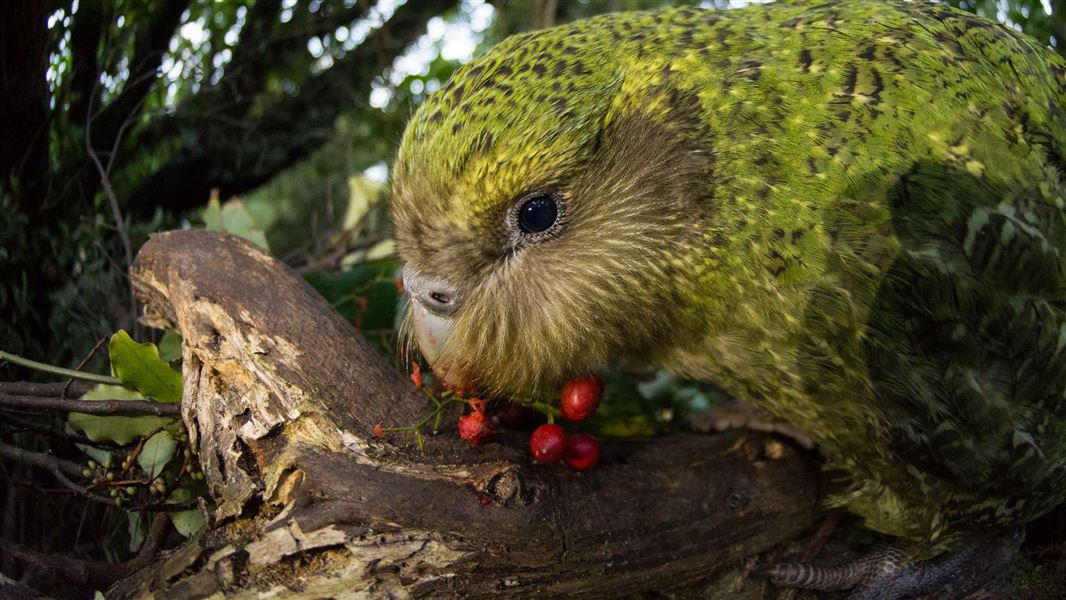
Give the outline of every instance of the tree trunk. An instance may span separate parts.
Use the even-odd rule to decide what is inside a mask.
[[[145,569],[114,586],[107,598],[130,598],[151,594],[196,599],[213,594],[321,597],[373,596],[608,595],[677,588],[707,579],[716,569],[796,536],[814,521],[817,502],[817,470],[808,458],[789,448],[768,458],[762,434],[674,435],[647,440],[604,440],[601,464],[586,473],[532,462],[523,434],[507,434],[474,449],[452,432],[427,438],[421,454],[411,434],[373,435],[374,424],[389,426],[411,423],[429,410],[425,398],[294,272],[249,243],[220,233],[199,230],[157,234],[142,249],[130,274],[151,325],[177,328],[183,336],[184,418],[215,503],[205,531]]]

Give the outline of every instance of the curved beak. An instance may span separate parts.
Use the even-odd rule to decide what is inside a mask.
[[[431,366],[436,367],[441,348],[450,334],[453,323],[452,319],[439,316],[429,311],[417,298],[413,298],[412,303],[415,338],[421,353]]]
[[[445,365],[440,363],[441,350],[452,332],[456,314],[462,303],[462,297],[458,288],[441,279],[425,276],[409,266],[405,266],[403,273],[404,287],[411,297],[415,338],[421,353],[441,380],[460,389],[465,386],[465,378],[456,365]]]

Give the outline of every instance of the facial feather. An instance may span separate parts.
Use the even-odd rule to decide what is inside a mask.
[[[683,331],[677,296],[690,292],[697,273],[679,267],[685,256],[695,254],[703,203],[699,201],[711,173],[712,158],[660,124],[635,111],[611,115],[611,122],[596,133],[596,145],[588,157],[561,167],[565,177],[537,177],[562,199],[557,232],[548,239],[519,245],[503,234],[511,199],[483,211],[484,218],[471,227],[498,233],[481,236],[493,242],[474,258],[468,244],[463,251],[443,251],[454,233],[407,225],[404,213],[412,197],[399,193],[397,222],[401,252],[416,269],[464,274],[464,296],[470,299],[456,318],[453,332],[436,363],[461,370],[468,382],[488,391],[527,392],[604,366],[618,357],[645,360],[659,350],[661,330]]]

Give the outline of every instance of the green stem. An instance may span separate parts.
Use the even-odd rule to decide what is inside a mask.
[[[432,420],[437,418],[443,413],[444,409],[453,404],[458,404],[469,403],[464,399],[450,398],[444,399],[442,395],[443,401],[439,403],[437,407],[425,417],[416,423],[406,426],[382,428],[383,431],[393,432],[412,431],[417,432],[428,423]]]
[[[122,385],[122,381],[118,378],[102,375],[71,370],[35,361],[2,351],[0,351],[0,359],[35,370],[65,377],[84,380],[99,383],[115,385]]]
[[[546,415],[549,423],[553,423],[556,416],[561,416],[561,411],[553,405],[543,402],[529,401],[522,404]]]

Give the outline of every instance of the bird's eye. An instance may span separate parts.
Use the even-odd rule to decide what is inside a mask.
[[[545,194],[535,196],[529,199],[519,208],[517,216],[518,224],[521,231],[527,234],[534,234],[546,231],[554,225],[558,217],[558,207],[556,199],[553,195]]]

